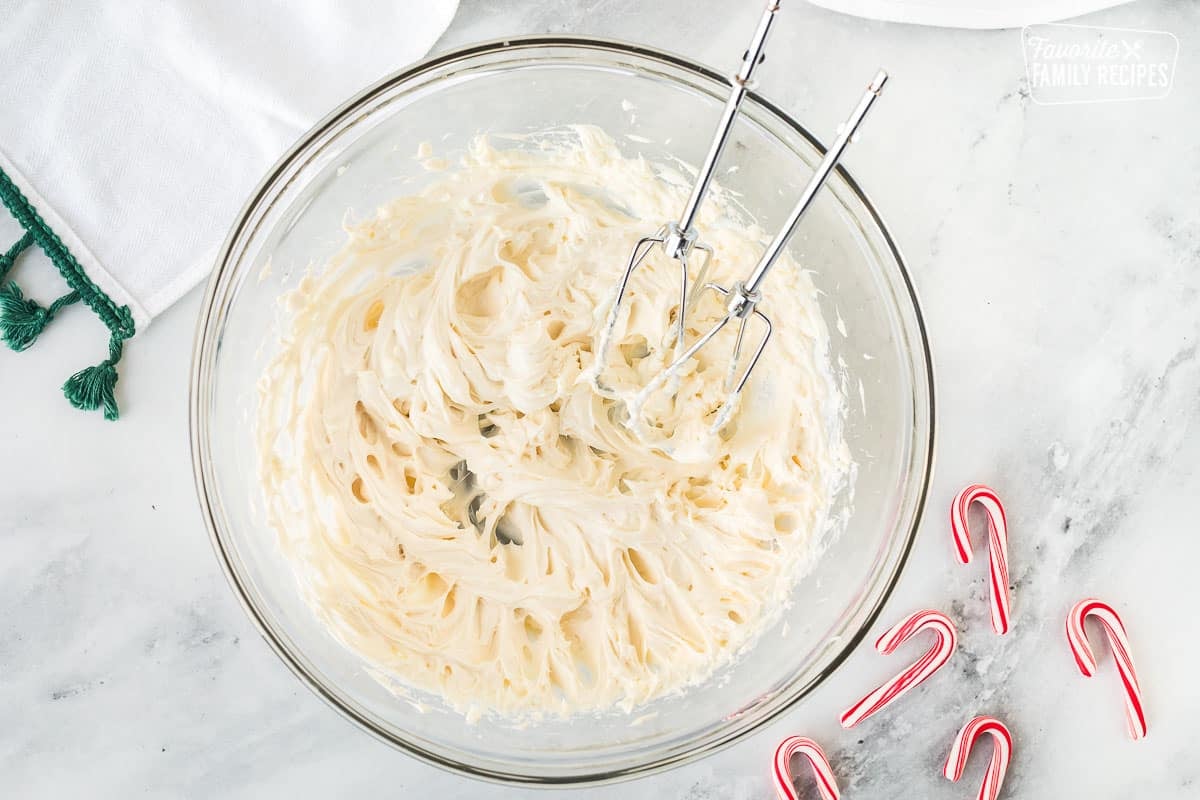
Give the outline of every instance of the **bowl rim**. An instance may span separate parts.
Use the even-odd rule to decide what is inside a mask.
[[[655,774],[713,755],[778,719],[823,683],[849,658],[870,631],[894,591],[909,558],[924,514],[934,470],[936,436],[936,401],[933,357],[918,294],[899,246],[865,191],[842,165],[836,167],[839,176],[867,211],[895,262],[912,308],[919,348],[914,348],[915,362],[924,366],[929,425],[924,463],[915,464],[922,472],[913,503],[913,515],[891,573],[882,580],[882,589],[858,630],[846,638],[840,650],[818,674],[770,712],[758,717],[751,725],[735,728],[689,749],[633,765],[578,774],[548,776],[486,768],[459,761],[382,730],[371,719],[350,706],[310,673],[274,632],[249,595],[218,529],[212,489],[216,483],[207,454],[209,423],[202,409],[206,357],[217,342],[215,301],[224,284],[230,255],[253,213],[297,157],[347,115],[376,96],[425,73],[462,60],[493,53],[531,48],[577,48],[638,56],[731,87],[729,76],[677,53],[613,38],[557,34],[513,36],[484,40],[435,54],[394,72],[369,85],[323,116],[275,161],[241,207],[215,258],[213,271],[207,283],[194,337],[188,396],[189,437],[195,489],[212,546],[230,587],[265,641],[290,671],[322,701],[374,738],[421,761],[453,773],[492,783],[535,787],[604,785]],[[826,147],[790,114],[752,89],[748,98],[792,130],[823,156]]]

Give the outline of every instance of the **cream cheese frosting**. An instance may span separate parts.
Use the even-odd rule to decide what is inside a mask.
[[[464,712],[561,713],[635,706],[706,679],[778,617],[791,588],[819,551],[832,494],[848,468],[838,420],[841,402],[828,365],[828,338],[810,277],[786,256],[769,280],[763,307],[775,322],[775,335],[730,424],[719,437],[708,432],[721,403],[731,341],[718,339],[678,374],[677,385],[652,397],[641,411],[641,432],[627,423],[628,397],[672,360],[667,338],[677,307],[678,266],[656,254],[636,273],[605,374],[616,396],[601,396],[592,387],[593,347],[631,245],[682,208],[688,188],[641,158],[627,158],[599,129],[579,127],[540,136],[476,140],[458,165],[346,229],[346,246],[285,296],[279,339],[262,377],[256,432],[266,514],[310,604],[332,634],[391,682],[432,693]],[[710,276],[726,284],[748,271],[763,248],[764,233],[718,188],[699,223],[714,252]],[[707,296],[688,314],[693,336],[724,313],[716,296]]]

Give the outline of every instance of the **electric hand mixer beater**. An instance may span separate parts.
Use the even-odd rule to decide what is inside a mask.
[[[713,250],[700,241],[694,223],[710,187],[713,176],[757,67],[762,63],[767,38],[780,1],[772,0],[765,10],[737,74],[709,150],[680,219],[665,224],[657,233],[639,239],[630,255],[596,346],[593,384],[602,394],[615,394],[603,379],[604,367],[620,317],[631,276],[657,246],[680,265],[680,298],[673,336],[676,358],[627,401],[630,421],[636,424],[642,409],[651,394],[659,390],[680,372],[681,368],[726,327],[736,321],[737,329],[725,382],[726,399],[718,411],[710,430],[715,433],[727,424],[736,407],[736,402],[765,350],[772,332],[771,320],[757,307],[762,299],[761,284],[786,247],[803,216],[850,143],[856,140],[856,131],[886,83],[887,73],[878,71],[822,159],[783,226],[745,281],[737,281],[730,287],[704,282]],[[687,311],[702,290],[717,292],[726,300],[726,313],[689,346],[685,341]],[[739,370],[748,324],[752,316],[762,324],[763,332],[745,370]],[[689,289],[688,261],[695,250],[705,254],[693,290]]]

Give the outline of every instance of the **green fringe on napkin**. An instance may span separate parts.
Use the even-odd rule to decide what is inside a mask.
[[[25,231],[21,238],[0,256],[0,339],[13,350],[22,351],[31,346],[45,327],[65,308],[82,301],[103,321],[110,333],[108,359],[75,373],[63,385],[64,394],[74,407],[86,410],[103,409],[105,419],[115,420],[120,416],[114,394],[118,376],[116,366],[122,356],[123,342],[136,332],[132,315],[127,306],[118,306],[87,277],[81,265],[6,174],[0,168],[0,201]],[[62,275],[71,290],[45,307],[26,297],[13,281],[5,281],[20,255],[36,243]]]

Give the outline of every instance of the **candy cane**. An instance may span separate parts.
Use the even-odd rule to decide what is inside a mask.
[[[1011,626],[1011,598],[1009,586],[1008,535],[1005,511],[996,493],[986,486],[975,484],[964,488],[956,497],[951,507],[950,518],[957,560],[962,564],[969,564],[972,559],[972,547],[967,519],[968,510],[972,504],[977,502],[986,510],[989,532],[989,568],[991,588],[990,599],[992,628],[999,635],[1007,634]]]
[[[1011,760],[1013,747],[1012,735],[1003,723],[992,717],[980,716],[973,719],[962,728],[955,739],[943,769],[943,775],[949,780],[956,782],[961,779],[971,750],[977,739],[984,734],[990,734],[994,741],[994,748],[977,800],[995,800],[999,795],[1006,771]]]
[[[957,639],[955,624],[945,615],[934,610],[917,611],[883,634],[875,644],[877,651],[884,655],[890,655],[902,644],[917,633],[928,630],[936,634],[936,642],[922,657],[906,670],[867,695],[841,715],[841,723],[844,728],[851,728],[885,707],[928,678],[944,665],[955,650]]]
[[[776,787],[780,800],[797,800],[798,796],[794,784],[790,769],[791,758],[798,753],[804,756],[809,761],[816,779],[818,791],[823,800],[839,800],[840,794],[836,781],[827,758],[821,747],[811,739],[799,736],[790,736],[783,741],[776,750],[774,762],[774,772]]]
[[[1131,738],[1135,740],[1145,737],[1147,733],[1147,725],[1140,686],[1131,656],[1126,629],[1118,614],[1111,606],[1095,599],[1088,598],[1079,602],[1071,609],[1066,622],[1066,631],[1068,642],[1080,672],[1086,677],[1092,677],[1096,674],[1097,660],[1084,628],[1085,619],[1091,615],[1100,622],[1107,636],[1122,682],[1125,696],[1128,727]]]

